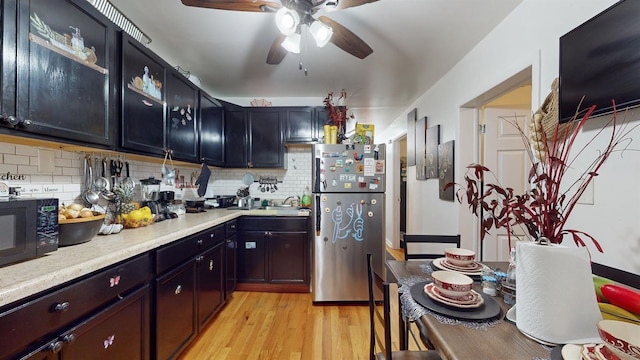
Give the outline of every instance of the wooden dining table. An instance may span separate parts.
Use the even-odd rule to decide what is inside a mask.
[[[499,318],[503,321],[499,321],[495,327],[487,327],[486,330],[470,328],[460,325],[443,324],[433,316],[428,314],[422,316],[418,321],[422,322],[427,330],[429,339],[443,359],[453,360],[506,359],[512,360],[523,359],[531,360],[537,358],[546,359],[550,358],[550,349],[522,334],[512,322],[504,319],[506,313],[510,306],[504,302],[501,296],[492,297],[499,305],[501,309]],[[420,264],[430,263],[430,260],[420,261],[409,261],[387,260],[386,264],[387,270],[386,281],[390,283],[397,283],[399,279],[408,278],[412,276],[419,276],[430,277],[421,269]],[[507,262],[482,262],[488,267],[506,269]],[[401,339],[401,347],[406,348],[406,333]],[[476,291],[481,292],[481,285],[477,281],[473,286]],[[401,337],[404,331],[404,325],[400,321]]]

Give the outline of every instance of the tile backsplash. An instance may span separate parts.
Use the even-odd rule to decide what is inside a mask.
[[[83,188],[83,159],[86,153],[78,151],[55,150],[31,146],[0,142],[0,180],[12,187],[21,187],[23,197],[54,197],[65,203],[80,202],[80,195]],[[209,167],[211,172],[205,197],[211,197],[215,195],[235,195],[237,190],[244,187],[242,180],[246,173],[252,174],[256,182],[250,186],[251,196],[265,199],[282,199],[292,195],[302,195],[306,186],[311,186],[311,146],[296,146],[286,148],[287,169],[228,169]],[[125,154],[123,154],[130,164],[130,176],[136,181],[150,177],[161,179],[161,163],[127,159]],[[186,184],[196,181],[201,169],[200,165],[176,165],[178,176],[183,175]],[[196,185],[179,188],[163,184],[161,190],[174,190],[177,198],[193,199],[198,197]],[[261,192],[257,182],[260,176],[275,178],[279,181],[275,192]],[[91,154],[91,158],[109,156],[98,151]],[[54,165],[46,163],[47,155],[53,155]],[[123,169],[122,176],[126,176]]]

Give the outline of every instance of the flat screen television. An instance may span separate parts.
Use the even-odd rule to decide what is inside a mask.
[[[592,105],[596,105],[596,110],[592,116],[605,114],[613,112],[612,99],[619,110],[640,105],[640,0],[624,0],[616,3],[607,9],[561,37],[559,42],[560,76],[559,103],[560,121],[565,122],[573,118],[584,95],[584,100],[580,106],[581,114]]]

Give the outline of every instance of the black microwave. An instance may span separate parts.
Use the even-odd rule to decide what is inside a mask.
[[[58,246],[58,199],[50,198],[1,198],[0,203],[0,266],[31,259],[56,250]]]

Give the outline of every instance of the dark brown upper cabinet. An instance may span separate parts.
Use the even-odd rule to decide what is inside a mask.
[[[222,104],[202,91],[200,91],[199,106],[199,119],[200,129],[199,133],[200,153],[200,157],[206,164],[220,167],[224,166],[224,158],[225,154],[224,147],[224,126],[223,109]]]
[[[112,125],[114,117],[115,77],[116,30],[113,24],[85,1],[75,0],[7,0],[2,3],[3,8],[2,61],[2,126],[32,137],[61,139],[76,142],[112,147],[113,139]]]
[[[167,124],[167,148],[172,150],[173,158],[184,161],[195,162],[199,162],[198,127],[199,117],[197,113],[198,99],[198,87],[175,69],[170,69],[167,73],[167,82],[166,86],[167,106],[166,114]]]
[[[249,149],[248,168],[280,168],[284,167],[283,123],[281,116],[282,112],[277,108],[247,108],[247,119],[249,127]]]
[[[122,108],[121,131],[121,148],[143,153],[159,155],[164,155],[166,141],[165,110],[167,105],[165,100],[166,64],[162,59],[127,34],[122,33]]]

